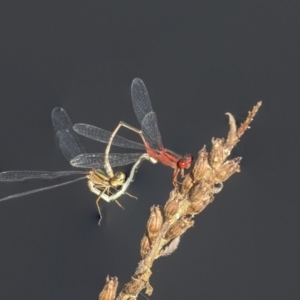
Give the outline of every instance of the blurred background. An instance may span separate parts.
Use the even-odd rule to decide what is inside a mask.
[[[211,137],[225,137],[229,126],[225,112],[231,112],[240,124],[255,103],[262,99],[263,105],[252,125],[234,151],[233,156],[242,156],[241,173],[232,176],[211,205],[195,219],[195,226],[185,234],[177,251],[170,256],[159,260],[154,265],[151,280],[154,291],[151,299],[208,299],[212,300],[255,299],[298,299],[300,294],[299,279],[299,194],[298,190],[299,156],[299,41],[299,1],[265,1],[118,1],[3,1],[0,7],[0,129],[1,151],[0,170],[68,170],[73,169],[62,155],[56,141],[51,121],[51,110],[58,105],[65,108],[74,123],[84,122],[112,131],[121,119],[134,126],[139,126],[131,105],[130,86],[133,79],[139,76],[147,86],[165,147],[179,153],[192,153],[195,157],[204,144],[210,147]],[[165,203],[171,189],[172,168],[144,162],[139,170],[135,180],[129,190],[138,200],[123,196],[120,200],[125,210],[112,203],[101,202],[104,219],[99,228],[95,199],[83,181],[41,193],[0,203],[0,300],[26,299],[37,300],[97,299],[107,275],[119,277],[120,287],[128,281],[138,264],[140,243],[151,206]],[[0,184],[0,197],[52,184],[46,181]],[[82,138],[88,152],[103,152],[105,145]],[[119,134],[140,142],[138,136],[123,129]],[[130,167],[120,168],[128,173]],[[64,182],[58,178],[53,184]],[[114,147],[113,152],[123,151]]]

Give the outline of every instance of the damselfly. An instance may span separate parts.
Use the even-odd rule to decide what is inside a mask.
[[[178,174],[180,171],[182,178],[184,175],[184,169],[190,168],[193,161],[193,158],[191,154],[187,154],[182,156],[174,152],[163,147],[160,133],[158,128],[156,115],[152,108],[150,99],[146,87],[141,79],[137,78],[133,80],[131,87],[131,92],[133,107],[138,120],[141,125],[141,130],[121,121],[109,138],[104,134],[102,129],[86,124],[75,124],[73,128],[78,133],[89,138],[106,143],[108,142],[105,153],[105,166],[107,173],[112,172],[112,170],[109,166],[110,157],[108,156],[111,145],[124,147],[123,138],[117,135],[116,134],[120,127],[125,127],[139,134],[144,142],[144,145],[137,143],[133,144],[133,149],[145,149],[149,156],[165,165],[172,167],[174,169],[173,178],[173,183],[176,187]],[[85,166],[87,161],[89,161],[92,157],[95,158],[95,154],[81,154],[70,161],[73,166]]]
[[[102,169],[104,165],[104,153],[97,155],[97,161],[91,162],[89,166],[83,168],[88,168],[91,170],[79,171],[27,171],[8,171],[0,173],[0,181],[11,182],[22,181],[32,179],[52,179],[74,175],[86,175],[73,180],[58,184],[8,196],[0,200],[3,201],[43,191],[65,185],[84,179],[88,179],[88,186],[91,192],[97,195],[96,203],[101,221],[101,213],[99,203],[101,198],[108,202],[115,201],[118,205],[122,207],[117,200],[124,193],[131,195],[126,192],[131,182],[133,181],[135,173],[143,160],[148,160],[155,164],[157,162],[147,154],[135,153],[115,153],[109,154],[109,163],[113,167],[127,165],[133,163],[134,164],[127,179],[124,173],[120,172],[112,173],[108,177]],[[53,109],[52,114],[52,121],[56,135],[59,140],[60,148],[65,158],[69,161],[81,154],[86,152],[79,139],[73,129],[73,124],[64,109],[58,107]],[[108,136],[111,133],[107,132]]]

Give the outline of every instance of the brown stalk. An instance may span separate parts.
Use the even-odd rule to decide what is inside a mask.
[[[249,113],[245,121],[237,129],[234,117],[228,112],[230,129],[226,140],[223,138],[212,138],[212,148],[209,153],[204,146],[199,152],[197,159],[190,173],[185,176],[180,189],[173,189],[164,207],[158,206],[153,206],[147,224],[145,234],[141,241],[141,255],[142,259],[139,263],[137,268],[129,283],[125,284],[123,288],[116,298],[115,294],[118,286],[118,282],[116,277],[111,278],[107,277],[106,283],[102,291],[99,296],[99,300],[134,300],[142,290],[146,289],[145,293],[150,296],[154,292],[149,280],[152,274],[151,268],[155,260],[162,256],[169,255],[177,248],[180,236],[184,234],[186,230],[194,225],[194,216],[204,210],[206,206],[212,202],[214,198],[214,194],[220,191],[220,187],[233,174],[240,171],[240,165],[241,157],[228,159],[232,149],[238,143],[240,138],[249,127],[251,122],[262,104],[260,100]]]

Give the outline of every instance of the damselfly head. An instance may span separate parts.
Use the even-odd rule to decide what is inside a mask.
[[[126,175],[122,172],[116,172],[114,176],[115,177],[113,177],[109,179],[109,183],[110,185],[115,187],[117,186],[121,186],[125,183],[126,177]]]
[[[177,163],[178,168],[181,169],[187,169],[191,167],[193,160],[193,156],[191,154],[187,154],[181,158]]]

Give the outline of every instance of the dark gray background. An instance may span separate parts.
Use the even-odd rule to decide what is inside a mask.
[[[225,136],[228,128],[225,112],[231,111],[240,123],[257,100],[263,100],[263,106],[254,122],[234,152],[235,156],[243,156],[241,173],[233,176],[212,204],[196,218],[196,224],[183,238],[179,248],[174,254],[155,263],[151,280],[154,290],[153,299],[231,299],[298,299],[300,294],[299,279],[299,98],[299,4],[295,1],[172,1],[72,1],[2,1],[0,17],[0,110],[1,170],[71,170],[55,142],[50,115],[55,106],[66,108],[74,123],[83,121],[112,131],[120,120],[138,126],[131,104],[130,85],[133,78],[140,77],[146,83],[158,121],[165,146],[179,153],[196,153],[204,144],[209,145],[212,136]],[[35,300],[97,299],[107,274],[119,277],[121,286],[130,279],[139,261],[139,246],[151,204],[164,204],[171,189],[172,170],[162,165],[153,166],[145,162],[129,192],[139,197],[138,202],[125,196],[120,201],[126,207],[123,212],[117,205],[102,203],[105,219],[101,227],[97,226],[98,218],[93,196],[82,182],[22,198],[0,203],[0,300],[28,299]],[[1,183],[0,197],[50,184],[42,182]],[[104,151],[102,144],[82,139],[90,152]],[[122,135],[140,140],[125,130]]]

